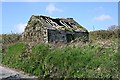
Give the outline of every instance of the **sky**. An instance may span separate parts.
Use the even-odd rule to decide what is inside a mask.
[[[0,0],[0,1],[5,2],[119,2],[119,0]]]
[[[8,2],[6,1],[8,0],[4,0],[1,4],[0,2],[0,6],[2,6],[2,22],[1,20],[2,24],[0,22],[0,24],[2,27],[2,31],[0,31],[0,33],[21,33],[23,32],[26,25],[27,25],[28,21],[32,15],[42,15],[49,16],[53,18],[74,18],[74,20],[78,22],[78,23],[84,27],[89,31],[98,30],[106,30],[109,26],[114,25],[118,25],[118,2],[31,2],[33,1],[29,2],[15,2],[12,0],[10,0],[14,2]]]

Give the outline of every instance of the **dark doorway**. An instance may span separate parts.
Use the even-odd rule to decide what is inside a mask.
[[[66,34],[67,42],[69,42],[73,40],[74,40],[74,35],[72,34]]]

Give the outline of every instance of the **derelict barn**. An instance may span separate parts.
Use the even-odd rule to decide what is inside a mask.
[[[85,41],[88,41],[89,37],[89,34],[87,30],[76,22],[76,21],[73,20],[73,18],[58,18],[54,19],[46,16],[35,16],[33,15],[28,22],[28,23],[22,36],[24,40],[30,41],[41,42],[47,43],[48,42],[69,42],[76,39],[76,38],[80,38]]]

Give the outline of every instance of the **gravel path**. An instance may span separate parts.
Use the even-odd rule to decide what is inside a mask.
[[[28,79],[32,78],[30,79],[36,78],[38,77],[26,75],[24,73],[16,71],[6,67],[4,67],[0,65],[0,80],[3,79],[16,78],[16,79],[25,78],[30,78]]]

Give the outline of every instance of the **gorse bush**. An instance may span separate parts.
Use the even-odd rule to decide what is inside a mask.
[[[1,43],[6,44],[4,45],[9,44],[21,41],[21,34],[2,34],[1,36],[2,38]]]
[[[2,35],[0,33],[0,43],[2,43]]]
[[[0,62],[2,62],[2,49],[0,49]]]
[[[120,29],[115,29],[117,30],[101,30],[90,32],[90,39],[94,40],[97,39],[107,39],[116,38],[120,37]]]
[[[2,63],[11,67],[12,67],[23,70],[24,71],[28,73],[30,73],[39,77],[44,77],[42,78],[48,77],[52,77],[57,78],[61,77],[72,78],[76,78],[80,77],[85,78],[83,77],[94,78],[100,78],[98,77],[105,78],[114,78],[118,77],[118,71],[117,64],[118,66],[117,59],[118,53],[116,50],[116,44],[112,44],[112,47],[108,47],[106,48],[102,46],[98,45],[98,43],[88,43],[84,44],[81,46],[76,46],[70,47],[72,46],[68,46],[61,48],[55,48],[51,49],[51,45],[45,44],[40,44],[42,43],[35,45],[32,49],[32,53],[28,53],[26,57],[21,57],[25,51],[26,49],[26,47],[24,43],[17,43],[9,46],[8,47],[5,53],[3,53],[3,58]]]

